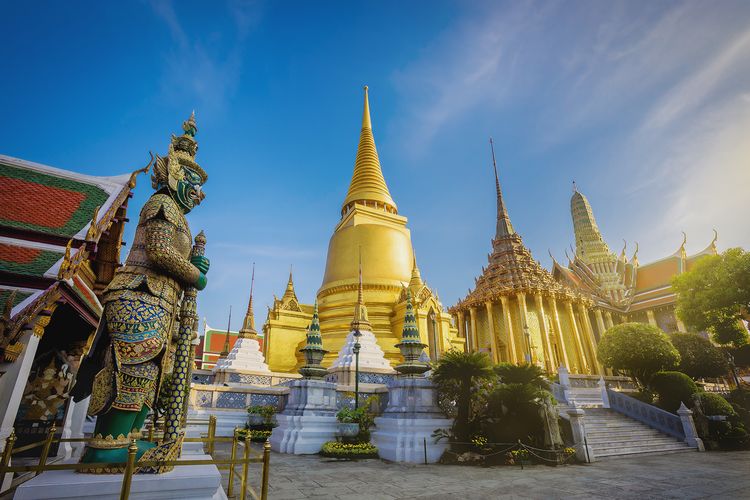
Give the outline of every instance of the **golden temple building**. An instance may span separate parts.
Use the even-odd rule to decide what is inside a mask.
[[[706,255],[714,255],[718,253],[716,245],[717,235],[704,250],[688,257],[685,247],[687,238],[684,234],[682,244],[672,255],[641,266],[638,260],[638,244],[630,260],[626,255],[626,244],[618,256],[612,252],[602,237],[588,199],[575,187],[571,200],[571,209],[576,245],[574,258],[568,257],[568,267],[563,266],[554,259],[553,274],[558,281],[583,292],[592,297],[594,303],[589,315],[597,340],[608,327],[625,322],[635,322],[648,323],[666,332],[687,331],[675,313],[676,297],[670,283],[673,277],[690,269],[698,259]]]
[[[473,290],[450,309],[458,326],[460,336],[466,338],[468,350],[488,352],[494,362],[534,363],[553,373],[561,366],[565,366],[573,373],[603,373],[596,359],[596,341],[588,312],[593,302],[585,292],[558,281],[534,259],[513,227],[503,199],[496,166],[495,167],[495,182],[497,202],[496,234],[492,242],[492,252],[488,257],[488,266],[483,268],[481,276],[476,278]]]
[[[322,364],[330,366],[348,335],[358,299],[360,261],[362,266],[363,292],[373,332],[387,359],[395,365],[403,359],[395,346],[400,340],[408,287],[414,300],[415,312],[423,342],[427,344],[430,357],[434,360],[443,352],[452,348],[464,350],[464,340],[458,337],[449,313],[445,311],[437,296],[422,279],[416,262],[406,218],[399,213],[384,178],[373,135],[367,87],[365,87],[363,117],[358,147],[351,182],[329,245],[323,281],[317,293],[320,321],[324,347],[328,352]],[[264,354],[271,370],[278,372],[295,371],[304,360],[298,350],[304,345],[306,329],[312,317],[313,306],[298,303],[291,274],[286,289],[281,299],[275,299],[263,328],[265,336]]]

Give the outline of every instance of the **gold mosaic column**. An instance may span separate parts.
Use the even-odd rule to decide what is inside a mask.
[[[509,305],[509,299],[505,296],[501,296],[501,302],[503,311],[505,335],[507,340],[507,347],[509,355],[508,359],[510,363],[518,364],[518,360],[516,350],[512,321],[512,317]]]
[[[607,329],[608,329],[614,326],[612,315],[610,311],[605,311],[605,317]]]
[[[472,340],[474,347],[474,351],[479,351],[479,347],[478,336],[476,329],[476,323],[477,325],[476,316],[476,309],[473,305],[469,310],[470,316],[470,324],[471,330]]]
[[[545,358],[545,367],[548,373],[553,373],[555,368],[553,365],[553,356],[549,333],[545,316],[542,294],[538,293],[535,295],[535,299],[537,310],[537,314],[540,326],[543,344],[543,350]]]
[[[492,357],[494,363],[498,363],[500,360],[500,354],[498,348],[493,315],[492,308],[492,301],[486,301],[485,304],[489,326],[489,332],[491,341]]]
[[[599,330],[600,339],[606,329],[603,316],[601,310],[597,308],[596,310],[595,308],[595,315],[597,326]]]
[[[554,297],[551,301],[552,304],[553,316],[557,332],[558,344],[562,353],[564,366],[570,370],[570,366],[569,359],[563,336],[563,333],[556,300]]]
[[[602,374],[604,373],[596,355],[596,343],[588,314],[583,304],[579,303],[578,305],[579,313],[583,319],[583,327],[590,355],[589,363],[592,368],[592,372],[596,374]]]
[[[584,352],[579,328],[575,316],[571,301],[566,301],[565,304],[566,310],[573,330],[574,340],[579,360],[581,373],[585,373],[589,372],[589,369]]]
[[[518,302],[520,318],[521,318],[521,340],[523,348],[523,357],[522,359],[530,364],[534,362],[534,355],[532,347],[531,334],[530,328],[528,324],[528,312],[524,293],[518,293],[516,297]],[[527,328],[529,333],[528,338],[526,335]],[[526,357],[528,354],[528,361]]]
[[[655,317],[653,310],[647,310],[646,313],[647,314],[648,322],[650,325],[658,328],[658,324]]]
[[[466,333],[465,317],[463,311],[457,311],[457,317],[459,336],[465,338],[466,342],[467,352],[472,352],[473,346],[471,340]]]

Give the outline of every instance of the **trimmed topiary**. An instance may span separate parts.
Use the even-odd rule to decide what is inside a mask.
[[[733,407],[725,398],[718,394],[703,392],[698,392],[694,397],[701,406],[703,413],[708,416],[715,415],[732,416],[736,416],[737,414]]]
[[[333,458],[357,459],[368,458],[378,458],[378,451],[377,447],[370,443],[346,443],[335,441],[330,441],[323,444],[320,454],[323,456]]]
[[[675,414],[681,403],[691,404],[693,394],[699,392],[699,388],[691,378],[683,373],[675,371],[662,371],[652,375],[650,383],[650,389],[657,393],[658,397],[657,405],[660,407]]]

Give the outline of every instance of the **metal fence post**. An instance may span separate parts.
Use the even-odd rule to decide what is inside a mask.
[[[208,454],[213,456],[214,450],[214,443],[216,427],[216,418],[213,414],[209,416],[208,431],[208,436],[209,440],[208,447]]]
[[[235,471],[235,466],[237,445],[239,436],[239,429],[237,426],[234,430],[232,445],[231,454],[231,462],[229,471],[229,475],[227,493],[229,497],[233,496],[233,486]]]
[[[56,430],[54,423],[50,429],[49,429],[47,437],[43,446],[42,452],[39,460],[38,467],[34,475],[37,476],[42,472],[46,462]]]
[[[16,440],[15,430],[12,427],[10,435],[6,439],[5,447],[3,452],[2,459],[2,465],[3,471],[0,475],[0,482],[2,481],[4,474],[4,469],[9,466],[13,447]]]
[[[124,472],[120,498],[120,500],[128,500],[130,492],[133,472],[134,472],[136,456],[138,449],[135,438],[134,438],[128,448],[128,457],[126,467]]]
[[[263,451],[263,468],[262,472],[261,495],[261,500],[267,500],[268,492],[269,468],[271,447],[269,438],[264,442]]]
[[[242,490],[240,496],[241,500],[246,500],[247,489],[248,487],[248,483],[247,479],[250,454],[250,441],[246,436],[244,445],[243,464],[241,482]]]

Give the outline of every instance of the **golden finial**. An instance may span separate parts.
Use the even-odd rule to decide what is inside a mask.
[[[98,230],[97,231],[97,226],[98,214],[101,206],[96,206],[93,212],[93,216],[91,221],[90,226],[85,237],[86,241],[93,241],[96,239]]]
[[[198,131],[196,122],[195,117],[195,111],[193,110],[188,120],[184,121],[182,127],[185,134],[190,136],[194,137]]]
[[[687,237],[686,233],[682,230],[683,240],[680,247],[678,251],[680,258],[685,259],[686,257],[686,248]]]
[[[620,255],[620,260],[625,263],[627,263],[626,253],[627,245],[627,241],[624,239],[623,238],[624,245]]]
[[[362,129],[367,128],[372,129],[370,114],[369,105],[368,87],[366,84],[364,87],[364,106],[362,122]]]
[[[714,237],[710,244],[710,248],[714,254],[718,254],[718,251],[716,243],[718,239],[718,233],[716,229],[715,228],[713,229]]]

